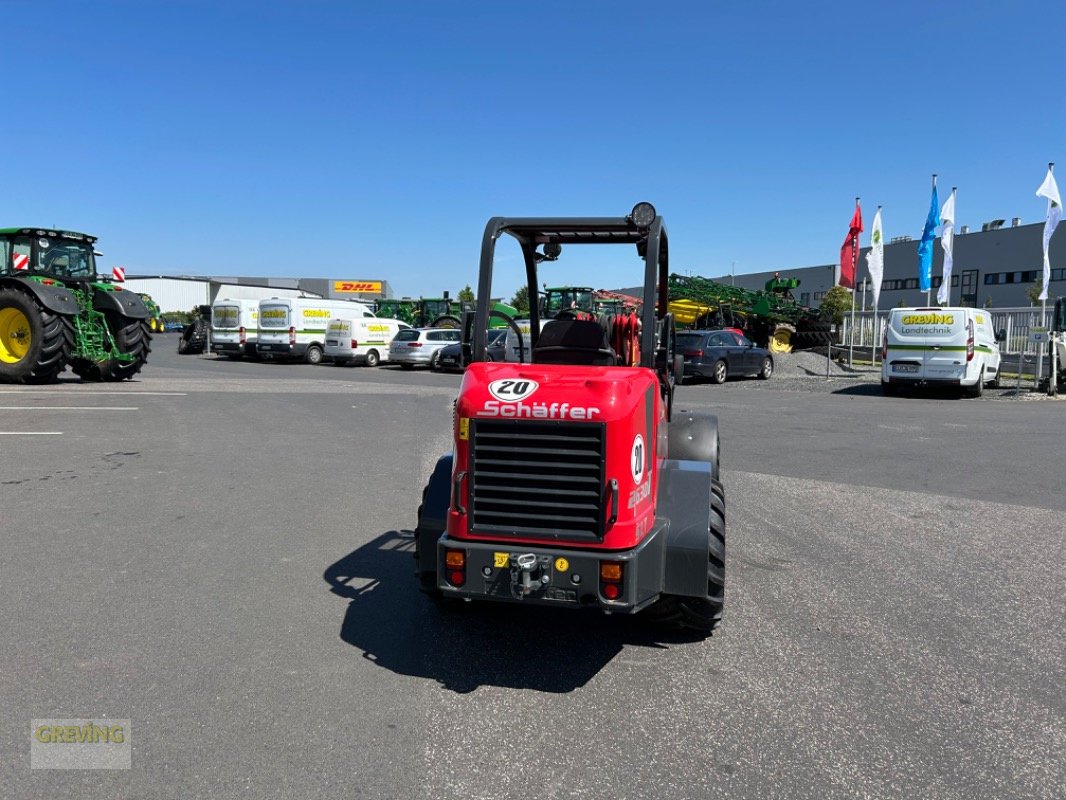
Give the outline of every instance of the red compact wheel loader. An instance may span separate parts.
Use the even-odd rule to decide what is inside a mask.
[[[423,493],[416,529],[416,570],[423,590],[437,597],[599,609],[606,613],[641,614],[665,626],[708,636],[722,619],[725,577],[725,504],[719,472],[718,421],[714,415],[675,410],[672,396],[683,366],[675,351],[674,321],[668,310],[668,242],[663,220],[649,203],[638,203],[625,218],[493,218],[487,224],[482,243],[477,307],[465,328],[471,360],[455,403],[452,452],[440,458]],[[644,263],[642,309],[592,318],[563,310],[543,321],[534,302],[530,310],[529,352],[517,363],[487,361],[486,346],[490,317],[500,313],[490,308],[495,244],[503,234],[516,239],[523,253],[529,296],[536,298],[539,267],[559,259],[564,245],[631,245]]]

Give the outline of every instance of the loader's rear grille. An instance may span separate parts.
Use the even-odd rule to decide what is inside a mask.
[[[600,423],[511,420],[473,420],[471,433],[470,494],[472,532],[586,541],[602,538],[604,523],[605,424]]]

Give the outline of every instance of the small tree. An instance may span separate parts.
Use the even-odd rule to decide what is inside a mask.
[[[528,286],[521,286],[516,291],[510,302],[520,316],[524,316],[528,314],[530,309],[529,302]]]
[[[851,311],[854,302],[852,292],[840,285],[836,285],[826,292],[820,303],[820,309],[831,315],[833,322],[838,325],[842,324],[845,314]]]
[[[458,299],[461,303],[468,304],[473,304],[475,301],[475,295],[470,285],[468,283],[458,294]]]
[[[1043,290],[1043,279],[1042,274],[1026,289],[1026,295],[1030,302],[1034,306],[1038,305],[1042,302],[1039,298]]]

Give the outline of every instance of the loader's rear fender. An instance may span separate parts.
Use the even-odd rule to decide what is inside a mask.
[[[54,313],[62,315],[76,315],[79,309],[74,295],[66,288],[57,284],[44,284],[36,281],[16,278],[0,278],[0,288],[12,288],[27,292],[34,296],[39,305]]]
[[[698,597],[706,597],[708,593],[708,562],[710,550],[710,521],[712,465],[706,461],[666,459],[662,464],[657,501],[657,517],[669,519],[664,541],[663,593],[672,595]]]
[[[708,413],[675,409],[668,427],[667,457],[674,460],[708,462],[711,466],[711,477],[719,479],[720,448],[717,416]]]
[[[432,572],[436,570],[436,548],[437,541],[445,531],[451,499],[451,483],[453,464],[453,455],[449,453],[439,458],[426,488],[421,511],[415,533],[418,550],[418,563],[417,568],[419,572]]]
[[[118,290],[116,291],[95,291],[93,301],[93,306],[96,311],[105,312],[114,312],[131,319],[149,319],[151,314],[140,297],[136,293],[126,290]]]

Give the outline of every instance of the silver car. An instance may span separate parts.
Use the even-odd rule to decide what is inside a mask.
[[[403,369],[411,369],[416,366],[437,367],[441,349],[450,344],[462,341],[460,329],[442,328],[426,328],[401,330],[391,342],[389,349],[389,361],[399,364]]]

